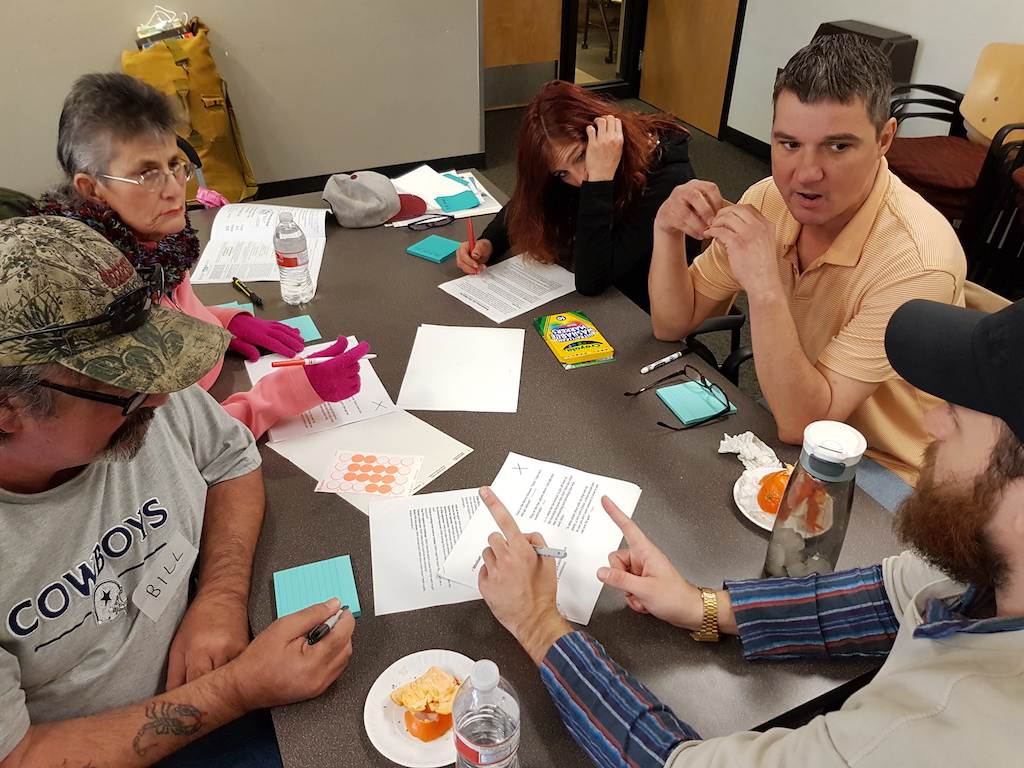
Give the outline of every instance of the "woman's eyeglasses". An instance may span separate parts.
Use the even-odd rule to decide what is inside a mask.
[[[414,231],[423,231],[429,229],[448,225],[455,221],[454,217],[449,215],[438,215],[414,221],[407,225],[409,230]]]
[[[109,323],[113,336],[135,331],[147,321],[153,304],[158,302],[164,286],[164,275],[162,267],[158,266],[153,269],[146,284],[116,299],[108,304],[104,313],[95,317],[73,323],[47,327],[0,339],[0,344],[27,338],[60,334],[71,330]]]
[[[122,177],[105,174],[96,174],[101,178],[136,184],[148,192],[155,193],[160,192],[165,187],[168,177],[173,177],[180,183],[184,183],[190,180],[196,172],[196,166],[190,162],[178,162],[171,165],[167,170],[156,168],[148,170],[134,177]]]
[[[681,377],[698,385],[712,397],[714,401],[721,406],[719,410],[702,418],[682,426],[675,426],[659,421],[658,425],[677,431],[682,431],[724,419],[728,416],[733,407],[726,394],[718,385],[711,382],[696,368],[687,364],[683,369],[667,375],[649,385],[633,392],[625,392],[624,396],[635,397],[668,381]]]

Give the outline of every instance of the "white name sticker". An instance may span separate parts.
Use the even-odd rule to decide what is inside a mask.
[[[171,599],[191,572],[194,563],[198,555],[198,549],[185,539],[180,531],[176,531],[167,544],[146,569],[142,580],[132,595],[132,601],[137,608],[154,622],[158,621]]]

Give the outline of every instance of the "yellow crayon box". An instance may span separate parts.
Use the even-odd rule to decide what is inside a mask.
[[[578,312],[565,312],[534,319],[533,323],[535,328],[553,352],[560,363],[567,370],[580,367],[614,360],[614,350],[586,315]]]

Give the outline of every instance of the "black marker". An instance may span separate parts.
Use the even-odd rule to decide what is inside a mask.
[[[344,611],[348,609],[348,605],[343,605],[340,610],[325,621],[311,629],[306,635],[308,645],[314,645],[322,639],[338,621]]]

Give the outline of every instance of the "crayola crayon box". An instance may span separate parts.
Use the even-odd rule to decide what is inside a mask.
[[[567,370],[614,360],[614,350],[596,328],[586,315],[578,312],[565,312],[534,319],[533,323],[535,328],[553,352],[560,363]]]

